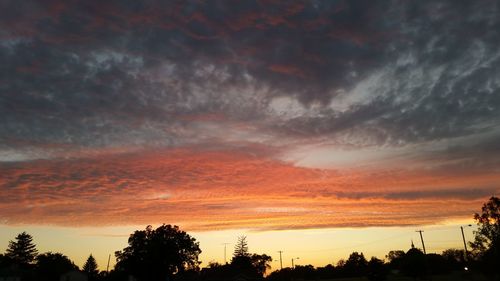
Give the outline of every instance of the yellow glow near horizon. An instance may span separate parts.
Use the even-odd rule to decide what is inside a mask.
[[[441,253],[444,249],[455,248],[462,249],[463,243],[459,226],[474,223],[470,220],[448,221],[439,225],[400,227],[338,228],[270,231],[255,231],[247,229],[200,232],[187,232],[200,243],[202,267],[207,266],[210,261],[224,263],[224,243],[228,243],[226,252],[228,263],[231,259],[234,245],[239,235],[247,235],[250,253],[264,253],[273,257],[272,270],[280,269],[279,255],[277,251],[283,251],[282,259],[283,267],[290,267],[292,258],[300,257],[294,264],[303,265],[310,264],[317,267],[324,266],[328,264],[335,264],[341,259],[345,259],[354,251],[363,252],[367,259],[373,256],[383,259],[390,250],[409,250],[412,239],[416,247],[421,248],[420,235],[414,231],[420,229],[424,230],[424,241],[428,253]],[[40,253],[51,251],[64,253],[81,268],[89,254],[93,254],[96,259],[101,270],[106,270],[108,255],[111,255],[110,270],[115,266],[114,252],[127,246],[127,238],[133,231],[143,229],[143,226],[135,226],[83,227],[79,228],[38,226],[14,226],[0,225],[0,251],[4,252],[8,245],[8,241],[13,239],[19,232],[26,231],[32,235]],[[465,228],[465,236],[468,241],[472,240],[475,227]]]

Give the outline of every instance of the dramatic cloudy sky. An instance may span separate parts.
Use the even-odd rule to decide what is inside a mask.
[[[4,225],[41,225],[79,227],[137,225],[174,223],[193,231],[237,229],[276,230],[344,227],[425,225],[470,218],[490,196],[500,192],[500,3],[496,1],[165,1],[7,1],[0,1],[0,223]]]

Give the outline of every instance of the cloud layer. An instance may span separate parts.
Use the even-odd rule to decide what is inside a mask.
[[[42,4],[35,1],[3,1],[0,5],[0,198],[1,219],[8,223],[96,224],[177,220],[201,229],[234,227],[293,228],[324,226],[413,224],[433,222],[459,216],[470,216],[472,206],[498,191],[500,124],[500,54],[499,48],[500,8],[496,1],[293,1],[246,1],[237,3],[193,1],[69,1],[51,0]],[[436,207],[435,202],[444,202],[453,208]],[[384,217],[394,212],[401,213],[401,218]]]
[[[409,225],[414,224],[437,223],[444,219],[469,217],[486,197],[497,192],[498,174],[474,173],[459,175],[433,174],[401,170],[370,172],[354,170],[339,171],[301,168],[247,151],[247,146],[241,149],[208,151],[193,147],[180,149],[153,151],[83,159],[57,160],[40,160],[29,163],[4,163],[1,167],[4,173],[0,185],[0,207],[4,224],[35,223],[76,226],[80,225],[139,224],[168,222],[181,224],[187,228],[199,230],[235,228],[280,229],[342,226]]]

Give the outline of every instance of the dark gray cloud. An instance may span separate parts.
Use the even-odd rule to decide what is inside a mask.
[[[315,141],[359,146],[409,145],[463,137],[495,130],[500,121],[500,53],[497,48],[500,28],[498,1],[306,1],[244,1],[238,3],[223,1],[110,1],[54,1],[42,3],[34,1],[3,1],[0,6],[0,156],[20,160],[19,151],[44,158],[40,151],[50,147],[169,146],[208,141],[253,141],[274,144]],[[475,151],[485,150],[477,145]]]
[[[336,198],[355,199],[367,199],[371,198],[395,200],[427,200],[431,199],[440,200],[446,199],[447,200],[476,200],[486,198],[489,196],[493,196],[499,192],[498,187],[455,187],[452,189],[434,189],[414,191],[365,192],[334,192],[327,195],[338,197]]]

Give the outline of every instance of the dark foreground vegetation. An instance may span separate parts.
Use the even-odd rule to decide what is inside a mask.
[[[499,252],[500,240],[500,198],[492,197],[483,205],[481,213],[475,214],[474,218],[478,225],[474,241],[470,242],[471,252],[455,249],[449,249],[440,254],[426,254],[412,246],[408,251],[398,250],[389,252],[384,260],[373,257],[367,259],[362,253],[354,252],[345,260],[341,260],[335,265],[315,268],[311,265],[304,265],[281,269],[266,275],[270,268],[271,257],[265,254],[249,253],[246,237],[239,237],[230,264],[209,263],[205,268],[200,268],[199,254],[202,252],[197,241],[176,226],[163,225],[155,229],[149,226],[144,230],[136,231],[130,235],[127,247],[115,253],[117,263],[111,271],[99,271],[95,258],[91,254],[82,268],[78,268],[68,257],[60,253],[38,253],[31,235],[24,232],[18,235],[12,240],[4,254],[0,254],[0,281],[85,281],[124,281],[128,280],[149,281],[169,280],[173,281],[260,280],[278,281],[309,280],[367,280],[371,281],[388,280],[500,280],[500,256]]]

